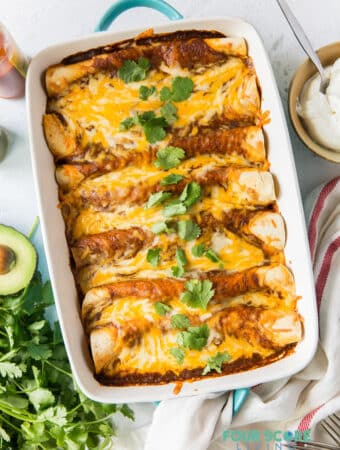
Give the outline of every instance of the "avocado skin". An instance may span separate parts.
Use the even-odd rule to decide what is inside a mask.
[[[35,272],[37,265],[37,253],[33,245],[29,239],[20,232],[12,227],[0,224],[0,245],[8,247],[15,253],[15,263],[9,272],[0,275],[0,295],[12,295],[17,293],[26,287],[30,282]]]

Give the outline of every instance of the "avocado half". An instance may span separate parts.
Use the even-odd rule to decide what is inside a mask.
[[[28,285],[34,274],[37,263],[37,254],[34,247],[28,238],[18,231],[11,227],[0,224],[0,295],[9,295],[17,293]]]

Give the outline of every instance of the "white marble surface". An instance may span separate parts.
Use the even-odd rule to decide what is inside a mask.
[[[48,45],[91,33],[102,13],[111,5],[112,0],[1,0],[0,19],[10,30],[25,53],[31,56]],[[285,109],[287,104],[287,93],[290,80],[299,63],[305,58],[274,0],[168,0],[186,17],[198,17],[232,15],[241,17],[253,24],[262,36],[272,62]],[[10,132],[11,145],[7,157],[0,165],[0,222],[11,224],[27,232],[37,212],[36,200],[32,180],[28,142],[24,100],[0,100],[0,124]],[[340,0],[288,0],[291,6],[307,32],[315,48],[340,39],[338,18],[340,14]],[[290,128],[300,185],[303,196],[316,185],[340,174],[340,166],[324,161],[307,150]],[[167,19],[156,12],[144,8],[127,11],[111,26],[120,29],[139,26],[148,27],[155,23],[164,23]],[[41,248],[39,237],[36,241]]]

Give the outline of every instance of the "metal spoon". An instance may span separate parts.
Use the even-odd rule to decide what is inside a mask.
[[[289,25],[298,41],[305,52],[309,57],[316,67],[321,76],[320,91],[321,93],[325,94],[330,81],[328,77],[325,74],[324,67],[323,67],[319,58],[312,46],[303,29],[292,12],[287,3],[286,0],[276,0],[283,13],[286,18]]]

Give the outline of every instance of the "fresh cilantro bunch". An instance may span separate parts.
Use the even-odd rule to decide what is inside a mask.
[[[23,450],[58,449],[81,450],[86,448],[93,449],[104,449],[111,448],[111,440],[114,432],[110,417],[117,411],[133,420],[133,412],[125,405],[106,405],[95,402],[85,397],[78,388],[72,375],[57,321],[52,327],[45,317],[46,309],[54,303],[50,282],[43,283],[40,273],[36,273],[30,284],[19,296],[0,296],[0,449],[19,449]]]

